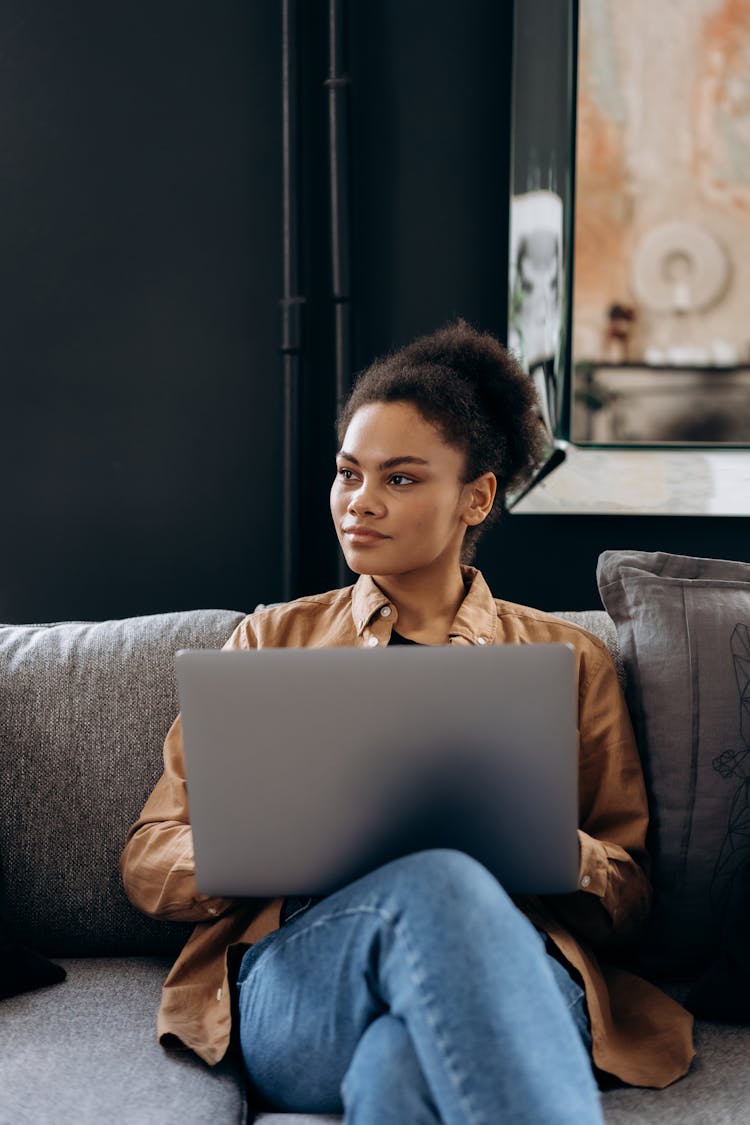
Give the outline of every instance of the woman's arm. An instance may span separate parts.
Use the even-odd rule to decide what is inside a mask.
[[[196,888],[192,832],[189,822],[181,719],[177,717],[166,737],[163,754],[164,766],[162,775],[137,820],[128,833],[120,864],[124,887],[131,902],[145,913],[161,919],[197,922],[215,919],[235,904],[235,900],[201,894]],[[243,621],[227,642],[224,648],[248,648],[251,644],[249,629]]]
[[[120,861],[120,866],[125,890],[132,903],[144,912],[157,918],[196,922],[214,919],[232,905],[233,900],[203,895],[198,892],[195,882],[192,832],[188,818],[183,755],[181,723],[179,717],[168,732],[164,747],[164,771],[135,824],[130,829]]]
[[[583,678],[579,702],[580,757],[579,778],[580,827],[579,890],[571,895],[554,897],[554,912],[576,936],[596,945],[629,939],[637,934],[648,916],[651,900],[646,843],[648,808],[643,774],[628,711],[610,656],[602,653],[590,674]]]

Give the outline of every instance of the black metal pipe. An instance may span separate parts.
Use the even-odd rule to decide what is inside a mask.
[[[348,101],[350,82],[345,63],[345,0],[329,0],[329,74],[326,83],[328,91],[329,145],[329,183],[330,189],[332,289],[335,323],[335,366],[337,407],[346,399],[350,386],[350,333],[351,323],[350,278],[349,186]]]
[[[299,62],[297,0],[282,0],[282,219],[283,241],[283,296],[281,302],[281,343],[283,378],[282,595],[285,601],[295,597],[298,593],[299,504],[299,406],[304,298],[298,291],[300,273],[298,137]]]
[[[349,143],[348,100],[351,81],[346,69],[346,19],[345,0],[329,0],[329,24],[328,77],[325,84],[328,91],[330,224],[332,289],[334,321],[334,357],[336,408],[340,408],[348,395],[351,384],[351,313],[350,268],[349,181]],[[338,569],[340,584],[350,581],[350,574],[341,556]]]

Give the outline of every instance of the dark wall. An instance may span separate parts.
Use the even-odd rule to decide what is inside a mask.
[[[596,566],[600,552],[609,549],[635,549],[750,561],[750,520],[732,517],[531,515],[511,514],[480,543],[477,560],[496,594],[506,599],[548,610],[601,608],[596,582]]]
[[[31,620],[118,615],[214,604],[242,607],[277,595],[280,415],[277,302],[280,288],[280,98],[279,19],[275,5],[164,0],[155,3],[58,5],[50,0],[8,0],[0,10],[0,229],[2,233],[0,296],[4,392],[0,465],[3,541],[0,569],[0,620]]]
[[[352,33],[354,193],[353,231],[356,310],[355,365],[366,365],[374,355],[432,329],[448,318],[462,315],[486,330],[505,333],[509,179],[509,117],[511,42],[510,6],[481,0],[425,5],[388,0],[378,4],[352,4]]]
[[[71,9],[48,0],[7,0],[0,10],[0,233],[0,315],[4,389],[0,461],[3,543],[0,552],[0,619],[14,621],[106,617],[213,604],[245,609],[280,597],[282,400],[278,303],[281,296],[281,3],[181,0],[109,5],[82,0]],[[381,0],[376,4],[350,3],[347,42],[351,87],[353,368],[456,315],[505,335],[511,21],[510,6],[487,0],[442,0],[427,7],[412,0]],[[337,551],[326,511],[332,467],[334,402],[326,151],[327,2],[301,3],[302,283],[307,300],[301,385],[299,593],[337,584]],[[479,560],[502,595],[546,606],[595,604],[593,569],[600,548],[620,545],[747,558],[743,520],[511,516],[482,546]]]

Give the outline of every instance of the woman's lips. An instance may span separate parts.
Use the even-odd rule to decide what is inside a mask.
[[[376,531],[365,528],[352,527],[343,529],[343,533],[349,542],[359,545],[372,545],[382,541],[388,537]]]

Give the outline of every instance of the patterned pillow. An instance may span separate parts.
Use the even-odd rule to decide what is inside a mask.
[[[607,551],[600,557],[597,575],[602,599],[617,628],[627,679],[626,692],[643,761],[651,809],[649,848],[653,860],[654,912],[644,948],[644,967],[659,972],[698,974],[715,958],[728,928],[750,848],[750,567],[748,563],[632,551]]]

